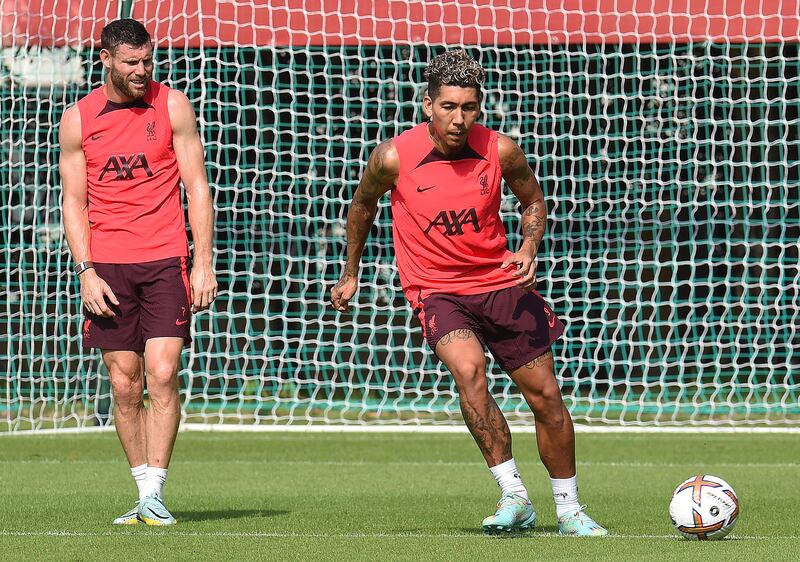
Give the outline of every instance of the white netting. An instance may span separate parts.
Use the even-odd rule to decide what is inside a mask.
[[[410,7],[396,1],[357,6],[350,1],[288,2],[271,8],[259,2],[194,2],[188,4],[135,2],[133,16],[145,22],[157,41],[156,78],[187,93],[198,112],[217,209],[217,265],[222,292],[212,313],[195,318],[195,340],[181,373],[186,420],[206,423],[388,425],[457,424],[461,416],[453,383],[427,350],[400,289],[393,258],[387,197],[365,252],[357,311],[349,320],[326,309],[327,293],[342,271],[346,207],[373,146],[419,121],[423,66],[446,46],[464,45],[489,71],[483,122],[519,140],[546,192],[552,218],[540,256],[540,290],[569,325],[566,335],[554,348],[566,400],[577,422],[639,425],[718,424],[798,424],[800,387],[793,374],[800,364],[798,265],[800,206],[798,199],[798,44],[786,41],[797,28],[798,15],[761,7],[753,13],[706,17],[686,11],[686,3],[656,2],[653,14],[636,14],[621,0],[587,15],[555,5],[528,11],[524,2],[426,2]],[[7,430],[107,423],[111,397],[98,354],[81,351],[79,302],[66,243],[60,231],[57,124],[64,109],[103,81],[97,55],[99,31],[117,8],[72,1],[1,0],[3,48],[0,82],[0,284],[0,414]],[[504,375],[492,365],[492,389],[513,423],[530,421],[530,413]],[[518,242],[517,211],[510,196],[503,207],[512,246]]]

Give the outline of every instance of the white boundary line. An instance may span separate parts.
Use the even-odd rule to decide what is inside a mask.
[[[468,433],[466,426],[426,426],[392,425],[370,426],[340,425],[249,425],[188,423],[181,426],[180,432],[225,433],[351,433],[464,434]],[[575,433],[616,434],[634,433],[645,434],[769,434],[800,434],[800,427],[752,427],[680,426],[661,427],[645,426],[588,426],[575,424]],[[109,433],[115,431],[113,426],[106,427],[93,427],[29,430],[14,432],[0,432],[0,437],[22,435],[52,435]],[[517,426],[511,425],[511,433],[528,434],[536,433],[534,426]]]
[[[227,466],[309,466],[390,467],[437,467],[441,468],[454,467],[485,467],[485,463],[477,461],[437,461],[356,460],[352,461],[274,460],[267,459],[263,460],[181,460],[179,465],[202,465],[223,463]],[[759,469],[800,469],[800,463],[787,462],[763,463],[715,462],[698,463],[694,462],[679,463],[667,462],[661,463],[645,462],[583,461],[577,460],[578,466],[646,469],[651,468],[670,468],[693,467],[697,469],[708,466]],[[119,465],[120,460],[90,459],[41,459],[0,460],[0,466],[7,465],[94,465],[98,464]]]
[[[255,538],[315,538],[330,539],[335,538],[350,539],[393,538],[454,539],[472,538],[482,540],[503,540],[503,537],[488,537],[478,532],[473,534],[463,533],[324,533],[272,532],[227,532],[223,531],[211,532],[143,529],[142,532],[119,530],[121,531],[88,532],[63,530],[43,531],[18,531],[2,529],[0,533],[0,537],[135,537],[149,536],[210,537]],[[678,541],[686,540],[676,534],[666,535],[629,535],[611,534],[600,540],[617,539],[666,539]],[[798,540],[800,536],[757,536],[733,535],[724,540]],[[556,538],[573,541],[572,537],[567,537],[551,532],[539,532],[535,531],[514,535],[515,538]]]
[[[238,433],[406,433],[442,434],[447,433],[454,434],[469,433],[464,425],[440,426],[420,425],[371,425],[365,426],[343,425],[249,425],[188,423],[181,426],[181,432]],[[621,434],[628,433],[653,434],[657,433],[682,434],[800,434],[800,427],[770,427],[690,426],[670,426],[666,427],[642,426],[591,426],[575,424],[575,433]],[[15,432],[0,432],[0,437],[22,435],[53,435],[105,433],[114,431],[113,425],[106,427],[94,427],[30,430]],[[513,434],[535,433],[534,425],[526,426],[510,425]]]

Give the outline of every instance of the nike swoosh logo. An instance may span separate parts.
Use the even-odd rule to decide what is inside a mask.
[[[95,141],[100,139],[101,137],[102,139],[102,135],[92,135],[91,138],[92,141]]]
[[[434,185],[432,185],[424,188],[420,186],[417,186],[416,190],[421,193],[427,191],[437,186]]]
[[[159,519],[164,520],[166,520],[170,517],[167,515],[163,515],[158,513],[152,509],[150,509],[150,513]]]
[[[178,319],[176,319],[175,324],[176,326],[180,326],[186,324],[188,321],[188,319],[182,321]]]

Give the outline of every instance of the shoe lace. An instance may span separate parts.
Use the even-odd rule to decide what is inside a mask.
[[[501,508],[516,504],[525,505],[529,502],[522,497],[516,494],[511,493],[504,495],[498,502],[496,507]]]
[[[584,504],[585,505],[580,505],[578,510],[574,513],[566,515],[563,519],[564,522],[576,520],[582,523],[594,522],[584,511],[588,506]]]

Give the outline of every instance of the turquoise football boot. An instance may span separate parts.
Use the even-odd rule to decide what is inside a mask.
[[[139,502],[137,501],[133,508],[128,511],[122,515],[114,519],[113,524],[116,525],[135,525],[141,522],[138,517],[139,506]]]
[[[164,504],[162,499],[155,494],[151,494],[140,501],[139,505],[138,516],[140,520],[148,525],[155,526],[174,525],[176,521]]]
[[[597,523],[583,511],[587,507],[584,505],[580,507],[578,512],[566,515],[559,518],[559,532],[561,535],[574,536],[604,536],[608,535],[608,531]]]
[[[482,525],[484,533],[491,535],[496,535],[504,532],[509,533],[533,528],[536,522],[536,513],[530,501],[516,494],[510,493],[503,496],[497,504],[497,510],[495,514],[484,519]]]

